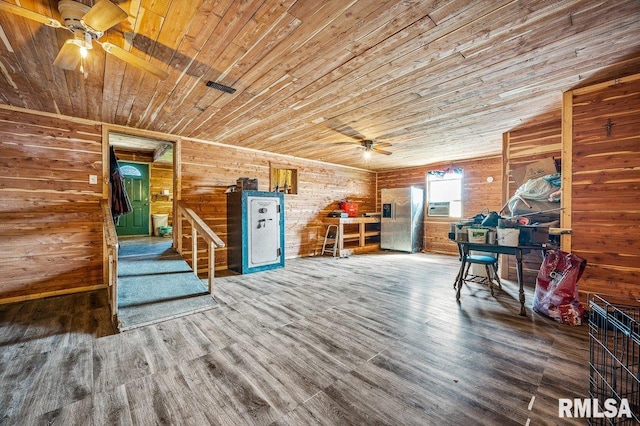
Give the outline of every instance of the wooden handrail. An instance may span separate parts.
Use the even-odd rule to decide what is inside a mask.
[[[178,252],[182,255],[183,251],[182,244],[182,218],[186,219],[190,224],[192,228],[192,267],[194,274],[198,275],[198,237],[201,236],[207,244],[208,260],[207,264],[208,280],[208,290],[211,295],[214,291],[213,282],[215,265],[214,256],[215,248],[225,246],[225,244],[197,214],[192,209],[187,207],[182,201],[177,201],[177,226],[174,227],[176,231],[176,246]]]
[[[203,234],[202,237],[206,240],[212,241],[217,247],[224,247],[225,244],[211,229],[192,209],[187,207],[181,202],[179,204],[180,209],[185,213],[187,218],[197,230]]]
[[[109,302],[111,310],[112,320],[116,320],[118,310],[117,303],[118,249],[119,245],[114,222],[109,202],[107,199],[101,201],[101,206],[103,214],[103,271],[104,281],[107,285],[109,297]]]

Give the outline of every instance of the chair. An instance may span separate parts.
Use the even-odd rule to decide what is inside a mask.
[[[338,247],[339,229],[337,225],[332,224],[327,226],[327,230],[326,231],[322,249],[321,255],[324,255],[326,251],[332,253],[333,257],[336,257]]]
[[[474,254],[471,253],[467,255],[466,262],[466,267],[461,280],[464,282],[484,283],[488,281],[488,285],[492,296],[494,295],[493,284],[494,278],[500,290],[502,289],[500,279],[498,273],[498,255],[494,253]],[[485,277],[476,275],[472,275],[468,279],[469,272],[472,264],[484,265],[487,276]],[[488,267],[492,265],[492,269]]]

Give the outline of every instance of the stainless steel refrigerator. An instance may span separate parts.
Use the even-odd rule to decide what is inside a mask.
[[[413,253],[421,250],[423,239],[423,229],[424,193],[423,189],[415,187],[393,189],[381,189],[382,212],[381,221],[381,249],[403,251]]]

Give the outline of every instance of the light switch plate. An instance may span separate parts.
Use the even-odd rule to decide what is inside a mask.
[[[89,183],[92,184],[97,184],[97,175],[89,175]]]

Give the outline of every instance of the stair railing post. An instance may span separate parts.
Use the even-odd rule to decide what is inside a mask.
[[[178,253],[182,254],[183,251],[182,248],[183,243],[182,242],[183,231],[182,226],[183,225],[182,220],[182,212],[180,207],[179,206],[176,217],[177,224],[178,225],[174,227],[177,231],[175,238],[176,238],[176,248],[178,252]]]
[[[198,276],[198,251],[197,247],[198,245],[197,241],[198,237],[197,230],[193,221],[190,221],[192,228],[192,265],[193,271],[196,276]]]
[[[208,289],[210,294],[213,295],[214,287],[213,282],[214,278],[215,256],[215,243],[211,240],[208,245]]]

